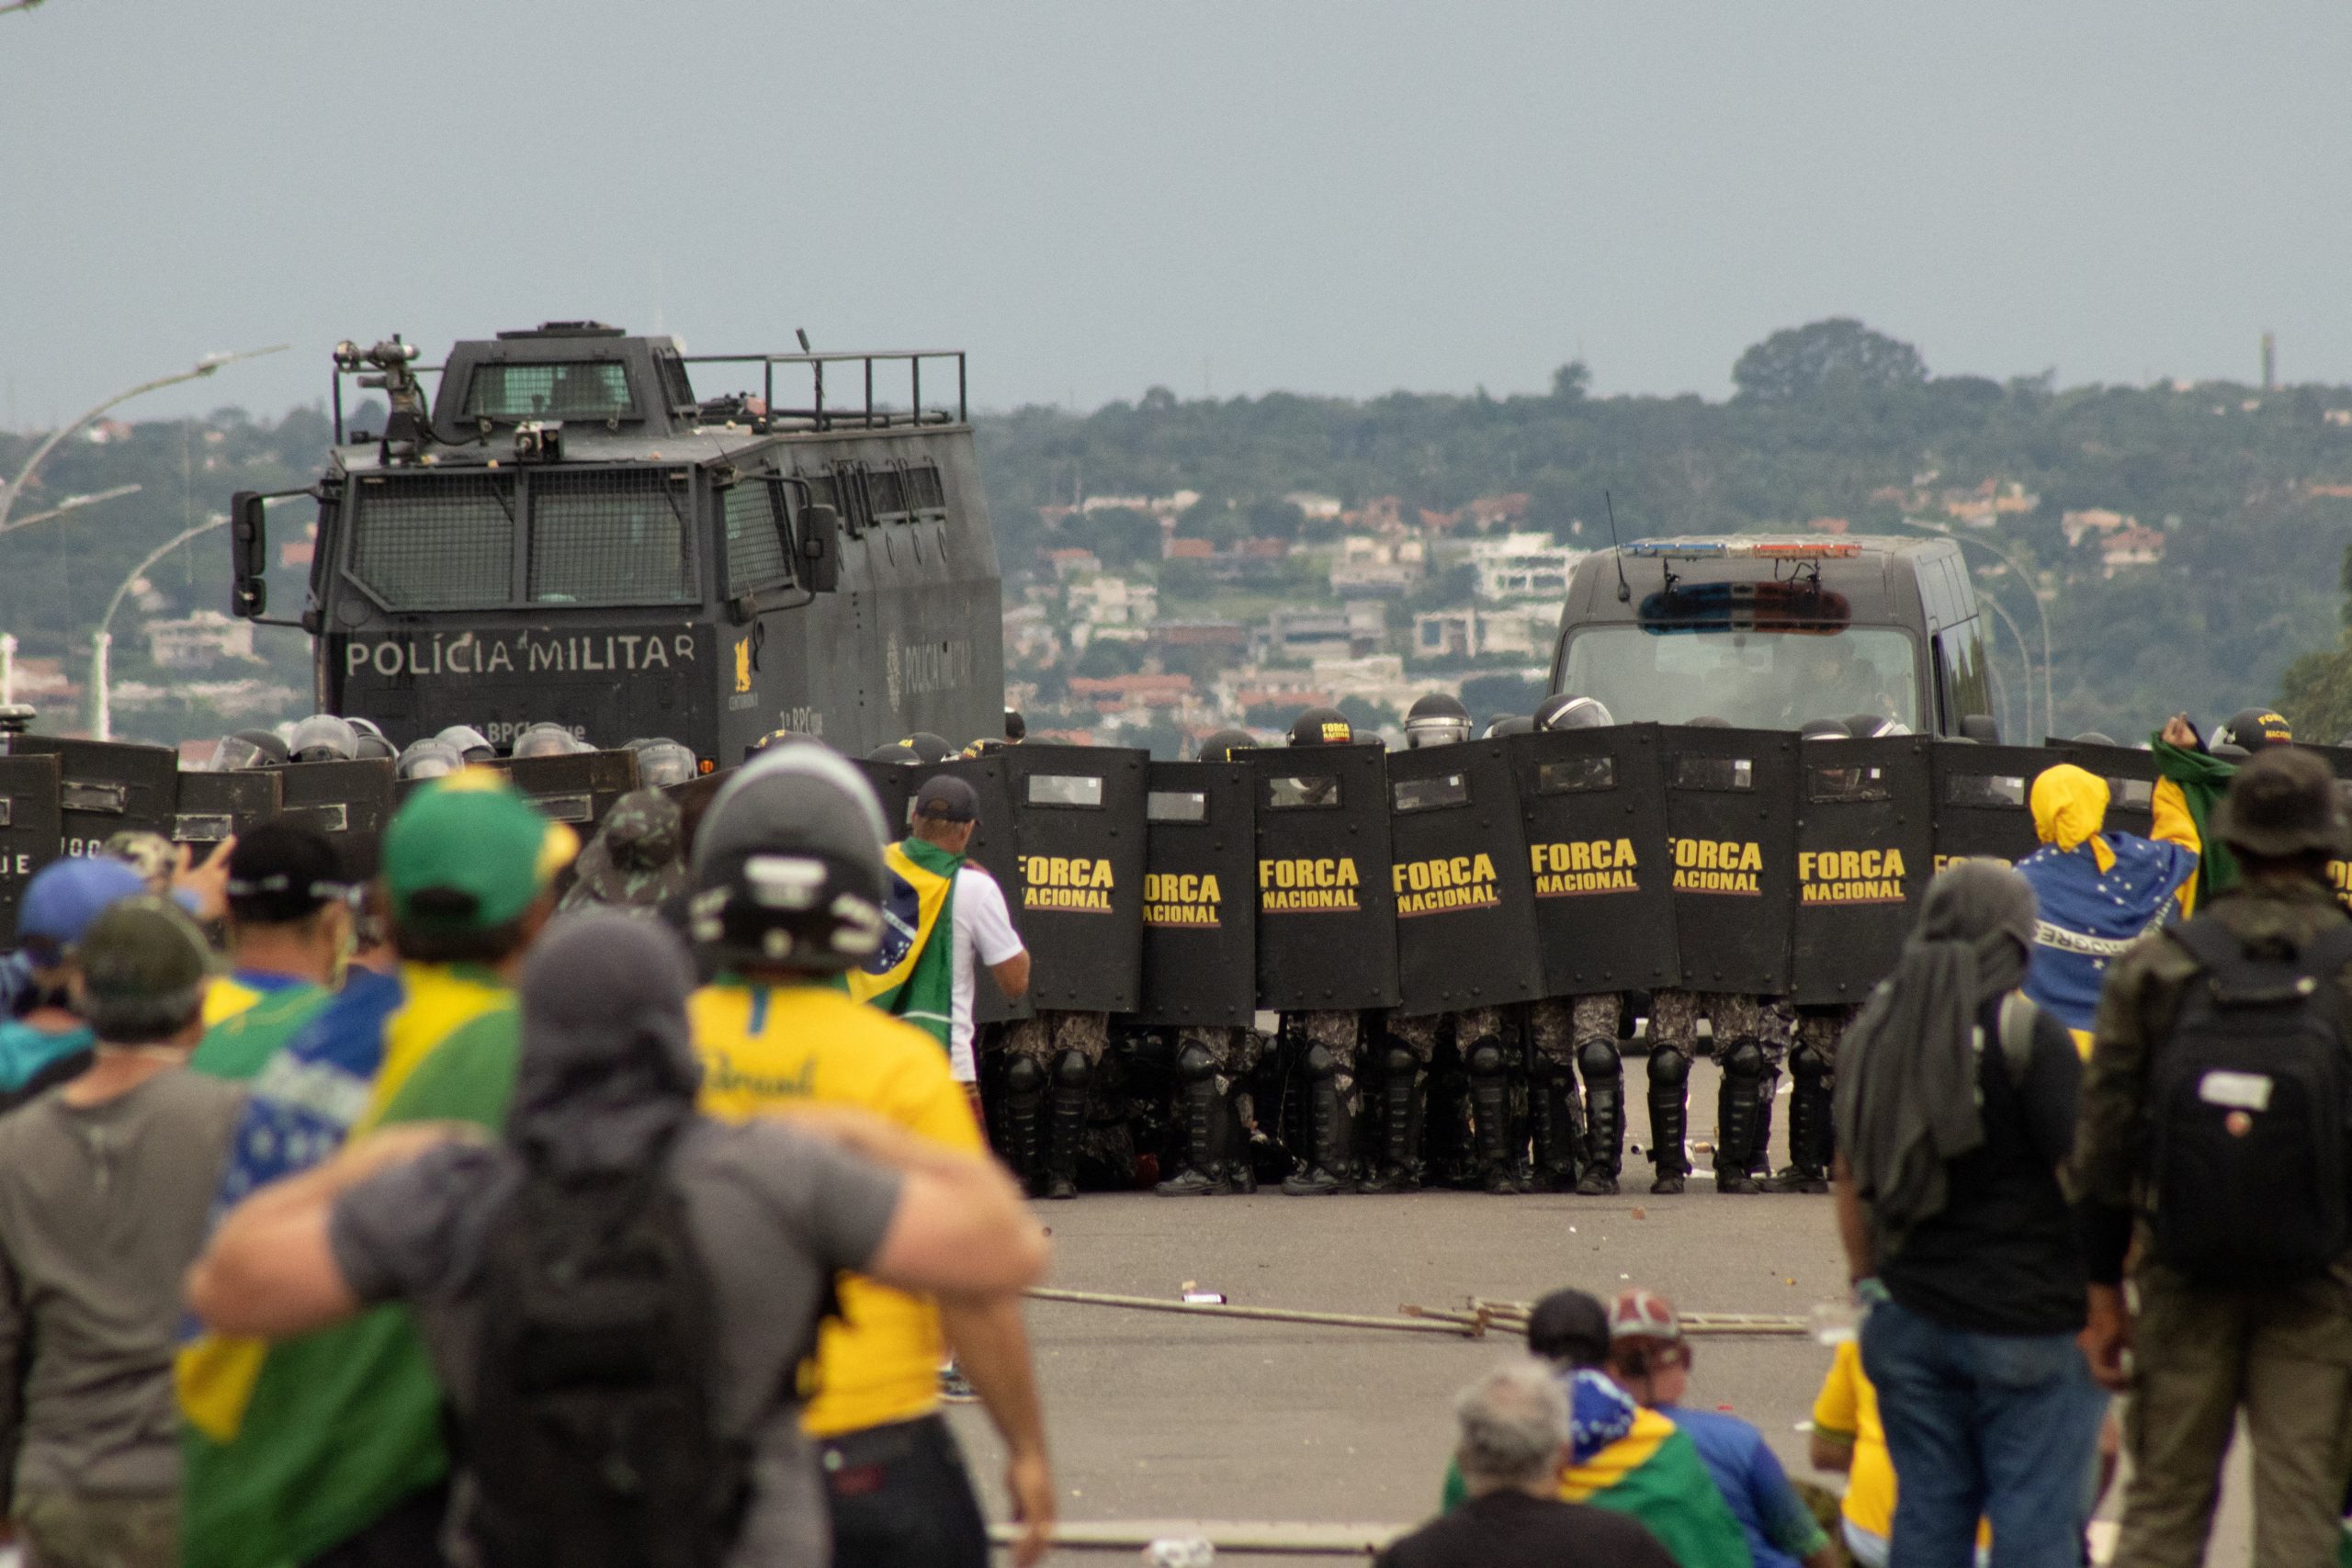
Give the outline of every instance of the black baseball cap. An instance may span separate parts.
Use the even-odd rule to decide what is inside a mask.
[[[914,814],[916,818],[961,823],[976,821],[979,814],[978,797],[972,785],[959,778],[944,774],[933,776],[922,784],[915,796]]]
[[[318,829],[301,822],[279,818],[263,822],[239,837],[229,856],[226,895],[230,912],[238,921],[257,924],[286,924],[304,919],[330,902],[346,897],[349,884],[340,856],[331,840]]]
[[[1529,1351],[1539,1358],[1580,1368],[1599,1367],[1607,1360],[1611,1338],[1609,1310],[1592,1294],[1571,1288],[1553,1292],[1535,1303],[1527,1320],[1526,1341]]]

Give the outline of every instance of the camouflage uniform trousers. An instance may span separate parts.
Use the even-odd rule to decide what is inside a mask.
[[[1480,1039],[1505,1040],[1503,1010],[1500,1007],[1474,1008],[1452,1014],[1428,1014],[1408,1017],[1389,1013],[1382,1022],[1387,1040],[1410,1051],[1424,1074],[1430,1064],[1449,1020],[1453,1021],[1455,1047],[1464,1053]]]
[[[1040,1010],[1029,1018],[1019,1020],[1006,1026],[1002,1047],[1012,1055],[1032,1060],[1049,1072],[1063,1053],[1076,1050],[1091,1066],[1101,1062],[1108,1043],[1108,1014],[1102,1012]]]

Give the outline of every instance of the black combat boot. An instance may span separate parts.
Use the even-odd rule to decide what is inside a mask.
[[[1423,1091],[1419,1061],[1409,1049],[1392,1046],[1386,1054],[1383,1090],[1382,1147],[1377,1169],[1368,1169],[1358,1189],[1364,1193],[1401,1193],[1419,1187],[1418,1145]]]
[[[1827,1191],[1834,1128],[1833,1079],[1816,1054],[1803,1046],[1792,1057],[1792,1084],[1789,1132],[1791,1163],[1775,1185],[1780,1191],[1816,1193]]]
[[[1493,1041],[1481,1041],[1465,1054],[1481,1189],[1490,1194],[1504,1195],[1523,1192],[1511,1123],[1509,1086],[1503,1052]]]
[[[1763,1061],[1762,1050],[1752,1041],[1736,1041],[1722,1053],[1718,1101],[1718,1124],[1714,1158],[1715,1187],[1719,1193],[1752,1194],[1762,1190],[1748,1170],[1757,1138]]]
[[[1534,1169],[1532,1188],[1542,1192],[1565,1192],[1577,1188],[1581,1137],[1573,1069],[1560,1064],[1544,1063],[1532,1095]]]
[[[1085,1129],[1092,1074],[1091,1066],[1080,1051],[1065,1051],[1055,1064],[1046,1133],[1045,1198],[1058,1200],[1074,1199],[1078,1194],[1076,1173],[1079,1149]]]
[[[1304,1062],[1306,1077],[1306,1153],[1302,1168],[1283,1182],[1283,1191],[1288,1195],[1327,1195],[1351,1189],[1352,1173],[1349,1158],[1349,1128],[1337,1079],[1338,1063],[1326,1047],[1317,1044],[1309,1046]]]
[[[1690,1058],[1676,1048],[1653,1044],[1648,1064],[1648,1103],[1653,1162],[1657,1173],[1651,1190],[1654,1194],[1668,1195],[1683,1193],[1689,1167],[1685,1145],[1687,1080],[1690,1070]]]
[[[1032,1196],[1042,1195],[1045,1176],[1041,1155],[1041,1129],[1046,1096],[1046,1073],[1041,1065],[1029,1057],[1015,1056],[1006,1066],[1003,1076],[1001,1116],[1001,1156]]]
[[[1217,1091],[1214,1062],[1209,1051],[1195,1042],[1181,1047],[1175,1065],[1178,1082],[1172,1116],[1182,1146],[1179,1169],[1154,1189],[1163,1196],[1209,1195],[1227,1190],[1218,1167],[1226,1105]]]
[[[1623,1065],[1613,1043],[1593,1042],[1579,1049],[1579,1065],[1584,1076],[1586,1119],[1583,1172],[1576,1187],[1578,1193],[1590,1196],[1615,1195],[1622,1165],[1624,1124]]]

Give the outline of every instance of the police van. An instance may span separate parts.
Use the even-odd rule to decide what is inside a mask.
[[[1746,730],[1797,730],[1815,720],[1853,721],[1867,715],[1918,734],[1997,740],[1981,612],[1956,541],[1864,536],[1830,539],[1735,536],[1648,539],[1589,555],[1578,563],[1569,583],[1551,671],[1551,689],[1600,699],[1618,722],[1722,723]]]
[[[646,735],[681,739],[710,768],[740,761],[751,741],[781,727],[817,735],[853,755],[919,729],[963,742],[1002,731],[1000,581],[969,422],[962,353],[795,353],[687,356],[674,342],[592,322],[557,322],[455,345],[442,367],[425,369],[400,339],[336,348],[334,449],[315,487],[317,533],[306,599],[297,624],[313,637],[317,707],[375,719],[398,745],[464,723],[503,744],[533,721],[554,720],[605,748]],[[241,492],[232,506],[236,612],[266,622],[265,495]],[[382,431],[345,428],[344,389],[352,377],[389,400]],[[740,389],[704,396],[695,378]]]

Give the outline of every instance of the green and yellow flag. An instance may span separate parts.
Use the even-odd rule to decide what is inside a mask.
[[[847,976],[851,996],[926,1030],[945,1048],[950,1039],[954,978],[952,905],[956,876],[964,859],[921,840],[911,838],[886,848],[885,930],[881,947]]]

